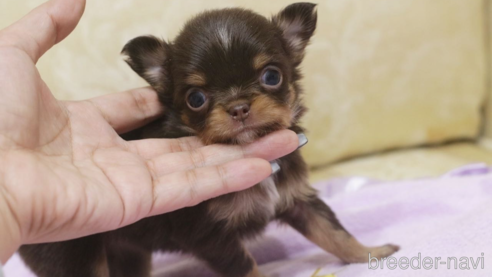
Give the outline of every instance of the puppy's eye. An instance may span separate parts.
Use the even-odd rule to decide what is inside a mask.
[[[266,68],[265,69],[262,74],[261,79],[261,83],[266,86],[275,88],[279,86],[281,84],[282,80],[282,75],[279,69],[275,67],[271,66]]]
[[[190,109],[196,111],[200,110],[205,107],[207,102],[208,102],[208,98],[204,92],[198,89],[192,89],[188,91],[186,99],[188,105]]]

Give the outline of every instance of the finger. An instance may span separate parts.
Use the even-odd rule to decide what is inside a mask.
[[[130,150],[145,159],[148,160],[158,157],[165,154],[181,152],[188,152],[204,146],[200,139],[196,137],[181,137],[183,138],[171,139],[146,139],[130,141],[128,142]]]
[[[88,102],[95,106],[112,127],[120,134],[133,130],[146,124],[155,119],[158,115],[162,113],[162,107],[160,103],[156,92],[149,87],[139,88],[123,92],[111,94],[83,101],[81,103]]]
[[[0,33],[0,46],[9,46],[19,48],[28,54],[35,63],[47,50],[48,50],[55,44],[61,41],[72,32],[82,15],[85,7],[85,0],[52,0],[45,3],[33,10],[20,20],[8,27]]]
[[[219,165],[231,161],[246,158],[259,158],[270,161],[279,158],[288,154],[295,150],[298,145],[298,138],[296,134],[289,130],[281,130],[261,139],[252,144],[245,146],[215,145],[211,145],[194,149],[188,151],[172,153],[158,156],[148,161],[152,166],[156,175],[161,176],[175,172],[191,170],[196,168]]]
[[[262,159],[244,159],[217,166],[205,167],[193,170],[180,172],[163,176],[155,180],[154,187],[154,201],[151,215],[156,215],[161,213],[168,212],[185,207],[193,206],[201,202],[220,195],[248,188],[260,182],[266,178],[272,173],[272,169],[269,163]]]

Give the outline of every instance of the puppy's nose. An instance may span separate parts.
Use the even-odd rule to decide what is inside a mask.
[[[231,108],[230,108],[229,112],[233,119],[238,121],[242,121],[246,119],[249,115],[250,109],[250,105],[245,103],[237,105],[236,105]]]

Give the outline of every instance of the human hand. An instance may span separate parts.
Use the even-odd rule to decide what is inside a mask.
[[[290,153],[298,147],[298,137],[289,130],[279,131],[245,147],[219,145],[203,146],[197,138],[167,139],[152,139],[126,142],[117,135],[143,125],[154,119],[162,112],[155,92],[147,87],[78,102],[57,101],[36,70],[36,62],[48,49],[65,38],[75,27],[83,12],[85,0],[52,0],[34,10],[21,20],[0,32],[0,261],[5,262],[20,244],[45,242],[69,239],[118,228],[146,217],[193,205],[219,195],[247,188],[268,177],[272,170],[269,161]]]

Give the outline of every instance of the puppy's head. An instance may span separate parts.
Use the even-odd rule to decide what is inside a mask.
[[[211,11],[200,14],[188,22],[174,41],[169,43],[151,36],[139,37],[129,41],[122,51],[127,57],[126,62],[157,91],[164,106],[177,114],[183,124],[206,143],[249,143],[259,137],[276,130],[290,127],[297,122],[304,109],[301,104],[299,95],[300,89],[297,83],[300,77],[297,69],[304,56],[304,51],[316,27],[317,16],[314,3],[297,3],[289,6],[270,20],[251,11],[242,9],[227,9]]]

